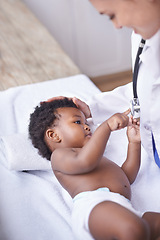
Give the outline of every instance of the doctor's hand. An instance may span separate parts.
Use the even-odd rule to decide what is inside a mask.
[[[134,143],[139,143],[141,142],[140,129],[140,123],[137,119],[137,122],[134,118],[133,120],[133,116],[130,116],[128,125],[127,129],[127,133],[128,141]]]
[[[66,98],[63,96],[58,96],[50,98],[48,100],[40,102],[40,104],[43,104],[45,102],[51,102],[56,100],[60,100]],[[71,98],[70,97],[70,99],[71,99]]]
[[[75,104],[79,110],[81,110],[84,114],[86,118],[90,118],[91,116],[90,108],[89,107],[86,103],[79,99],[75,97],[71,98],[68,99],[71,99],[72,99],[72,100]],[[51,102],[55,100],[58,100],[66,98],[63,96],[55,96],[57,97],[53,97],[49,99],[46,101],[44,102]],[[43,102],[39,103],[42,104],[43,104]]]
[[[91,114],[89,106],[84,102],[79,99],[75,97],[72,98],[74,99],[72,99],[75,104],[78,108],[80,110],[84,113],[85,117],[88,118],[92,117]]]

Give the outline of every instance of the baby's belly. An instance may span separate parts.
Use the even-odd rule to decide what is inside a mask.
[[[107,187],[109,188],[111,192],[115,192],[120,194],[129,199],[131,198],[131,190],[129,181],[127,177],[121,168],[114,163],[109,161],[109,162],[100,165],[97,169],[93,171],[88,174],[84,174],[78,178],[77,177],[77,182],[79,182],[79,183],[76,187],[74,192],[74,196],[80,192],[85,191],[95,190],[101,187]]]

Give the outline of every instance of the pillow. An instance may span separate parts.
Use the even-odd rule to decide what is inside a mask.
[[[38,150],[34,148],[31,142],[31,141],[26,133],[20,133],[16,134],[8,135],[0,137],[0,146],[1,150],[0,153],[2,156],[6,167],[11,170],[21,171],[26,170],[51,170],[51,162],[48,160],[39,155]]]

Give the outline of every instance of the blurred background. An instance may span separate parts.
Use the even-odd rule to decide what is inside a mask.
[[[114,28],[107,16],[101,15],[95,10],[88,0],[22,0],[28,7],[46,27],[49,31],[59,43],[64,50],[76,64],[82,72],[91,78],[102,91],[110,90],[117,86],[122,85],[130,81],[132,77],[131,70],[131,30],[125,28],[118,30]]]

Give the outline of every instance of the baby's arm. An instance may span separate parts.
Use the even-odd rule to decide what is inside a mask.
[[[128,124],[128,116],[127,116],[130,111],[129,110],[124,113],[119,113],[115,114],[107,120],[100,125],[96,130],[90,139],[83,147],[78,149],[76,148],[70,148],[68,149],[64,148],[56,149],[52,154],[51,160],[52,162],[52,166],[53,170],[60,171],[66,174],[77,174],[86,173],[91,171],[97,167],[104,153],[105,148],[109,137],[111,132],[112,131],[120,129],[126,127]]]
[[[121,167],[127,176],[131,184],[133,183],[138,173],[140,167],[141,153],[141,144],[140,131],[139,122],[135,122],[132,117],[130,117],[129,122],[129,124],[127,128],[127,134],[129,143],[128,144],[128,149],[127,158],[126,160]]]

